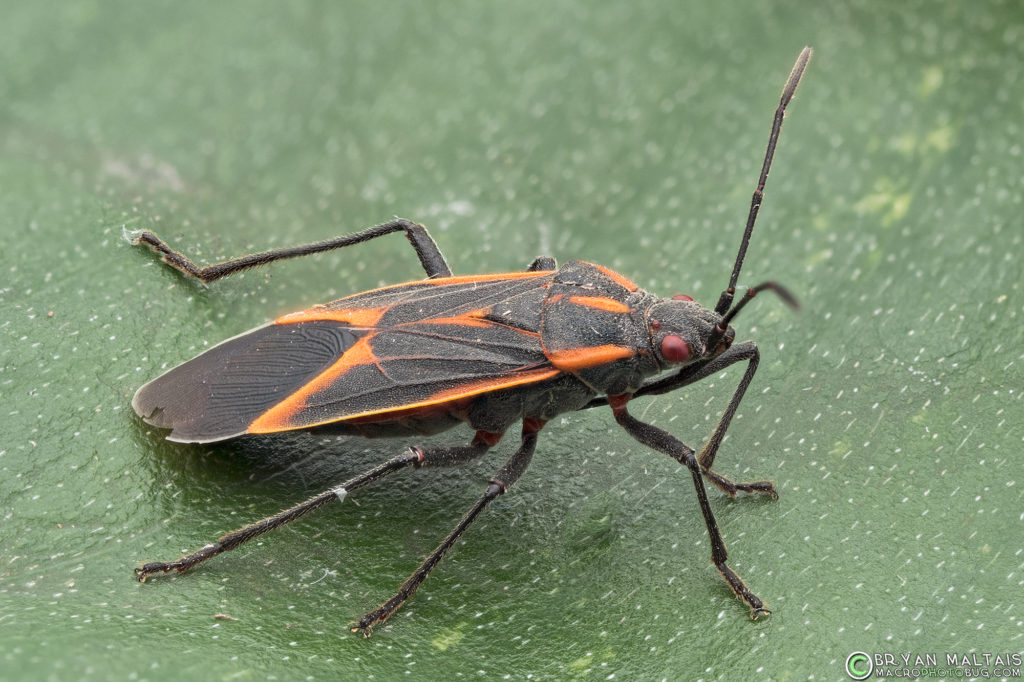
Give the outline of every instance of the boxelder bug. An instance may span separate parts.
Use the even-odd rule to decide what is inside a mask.
[[[205,444],[249,434],[269,434],[299,429],[373,437],[433,434],[465,422],[476,432],[468,446],[409,448],[403,453],[300,504],[231,533],[175,562],[145,564],[135,570],[140,582],[155,573],[185,570],[405,467],[460,465],[485,454],[514,422],[522,422],[520,447],[490,480],[484,494],[391,599],[362,618],[352,629],[368,636],[374,626],[390,617],[412,594],[483,509],[516,482],[531,461],[541,427],[557,414],[609,405],[616,421],[636,440],[688,466],[710,538],[713,563],[736,596],[745,602],[754,618],[771,612],[727,564],[727,552],[707,498],[703,477],[731,496],[740,491],[778,497],[771,481],[735,483],[712,469],[716,453],[759,364],[759,351],[752,341],[735,344],[731,321],[760,291],[771,290],[795,308],[795,299],[774,281],[752,286],[734,306],[735,291],[785,113],[812,53],[805,47],[794,65],[774,116],[765,157],[730,280],[712,311],[682,294],[663,300],[604,267],[574,260],[558,268],[551,257],[539,257],[523,272],[454,277],[438,248],[422,225],[399,219],[334,240],[251,255],[200,268],[148,230],[134,235],[134,242],[153,247],[167,264],[205,284],[253,266],[357,244],[392,232],[404,231],[429,279],[375,289],[291,314],[217,345],[138,389],[132,405],[146,423],[171,430],[168,440]],[[626,408],[631,398],[665,393],[707,378],[740,361],[747,368],[712,435],[699,454],[668,432],[634,418]]]

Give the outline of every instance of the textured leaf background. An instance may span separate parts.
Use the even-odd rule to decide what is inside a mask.
[[[1023,278],[1024,17],[1017,2],[938,3],[454,2],[6,3],[0,37],[0,679],[394,679],[406,673],[426,679],[841,679],[849,652],[1013,653],[1024,649]],[[604,263],[663,296],[683,292],[712,304],[727,280],[778,94],[794,58],[805,43],[817,51],[789,115],[742,283],[778,278],[797,292],[805,307],[796,315],[767,295],[738,318],[738,336],[758,341],[762,366],[720,455],[720,471],[738,479],[773,477],[782,495],[778,502],[712,497],[734,566],[775,613],[755,624],[714,573],[690,478],[678,465],[632,442],[603,410],[568,416],[546,429],[532,469],[468,534],[407,607],[368,641],[348,634],[347,625],[388,596],[472,503],[510,446],[466,470],[407,473],[182,577],[134,582],[137,562],[169,559],[331,485],[397,451],[402,442],[293,438],[207,447],[173,445],[135,419],[128,400],[141,383],[206,347],[284,312],[418,274],[414,255],[399,236],[357,249],[269,267],[202,289],[122,240],[122,229],[152,228],[202,262],[335,236],[400,215],[427,223],[458,273],[516,270],[540,254]],[[700,385],[637,404],[634,412],[700,446],[740,377],[735,368]]]

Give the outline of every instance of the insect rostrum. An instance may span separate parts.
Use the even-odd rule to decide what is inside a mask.
[[[706,494],[704,478],[731,496],[743,492],[777,496],[771,481],[735,483],[712,469],[721,441],[756,371],[760,355],[753,341],[736,343],[731,321],[757,293],[770,290],[795,307],[795,300],[782,286],[769,281],[750,288],[734,303],[736,287],[785,112],[812,53],[805,47],[793,68],[773,120],[769,143],[730,281],[712,310],[681,294],[664,300],[641,289],[624,276],[598,265],[573,260],[557,268],[553,259],[541,256],[521,272],[454,277],[439,249],[422,225],[399,219],[329,241],[260,253],[200,268],[148,230],[131,236],[162,254],[162,260],[184,274],[207,283],[256,265],[348,246],[394,232],[403,232],[414,248],[428,279],[375,289],[291,314],[217,345],[138,389],[131,405],[148,424],[170,430],[168,440],[205,444],[246,435],[302,430],[361,435],[410,437],[438,432],[466,423],[476,432],[468,445],[441,447],[409,446],[404,452],[296,506],[238,530],[176,561],[145,564],[135,570],[140,582],[155,573],[185,570],[404,468],[459,465],[484,455],[516,423],[522,424],[518,449],[489,481],[483,494],[449,535],[387,602],[360,619],[353,629],[367,635],[401,606],[484,508],[516,482],[528,466],[544,424],[558,414],[608,405],[617,423],[641,443],[688,466],[710,538],[713,563],[733,592],[749,607],[752,619],[771,612],[727,564],[727,553]],[[627,406],[634,397],[665,393],[691,384],[744,361],[747,368],[715,429],[699,453],[666,431],[632,417]]]

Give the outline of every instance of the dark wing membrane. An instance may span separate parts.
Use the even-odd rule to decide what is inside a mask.
[[[438,309],[449,308],[464,303],[496,301],[518,292],[544,287],[553,279],[554,271],[524,271],[518,272],[429,279],[388,286],[360,293],[312,308],[310,311],[357,307],[370,307],[414,301],[434,301]]]
[[[549,364],[541,347],[539,331],[540,312],[551,272],[438,279],[396,286],[362,294],[279,319],[279,325],[312,319],[347,319],[369,324],[365,336],[324,372],[250,424],[249,433],[267,433],[316,426],[348,419],[374,417],[386,420],[389,413],[432,405],[548,378],[560,373]],[[350,308],[354,304],[366,307]]]
[[[539,338],[540,310],[552,273],[544,272],[428,280],[371,291],[280,318],[276,322],[220,344],[141,388],[132,405],[152,425],[173,429],[168,439],[187,442],[210,442],[249,433],[268,433],[303,428],[372,415],[386,421],[388,413],[455,400],[463,397],[548,378],[559,373],[546,360]]]
[[[312,321],[288,326],[270,324],[225,341],[191,360],[171,370],[140,388],[133,399],[133,408],[146,422],[158,427],[173,429],[168,439],[183,442],[212,442],[244,434],[249,424],[260,415],[328,368],[366,333],[335,321]]]

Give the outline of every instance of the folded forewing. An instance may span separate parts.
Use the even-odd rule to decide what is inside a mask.
[[[283,317],[274,322],[220,344],[142,387],[132,403],[136,411],[154,426],[173,429],[168,439],[187,442],[211,442],[249,433],[268,433],[304,428],[375,415],[386,420],[388,413],[457,400],[465,397],[542,380],[559,374],[545,358],[538,331],[540,310],[551,273],[543,272],[429,280],[379,289]]]

